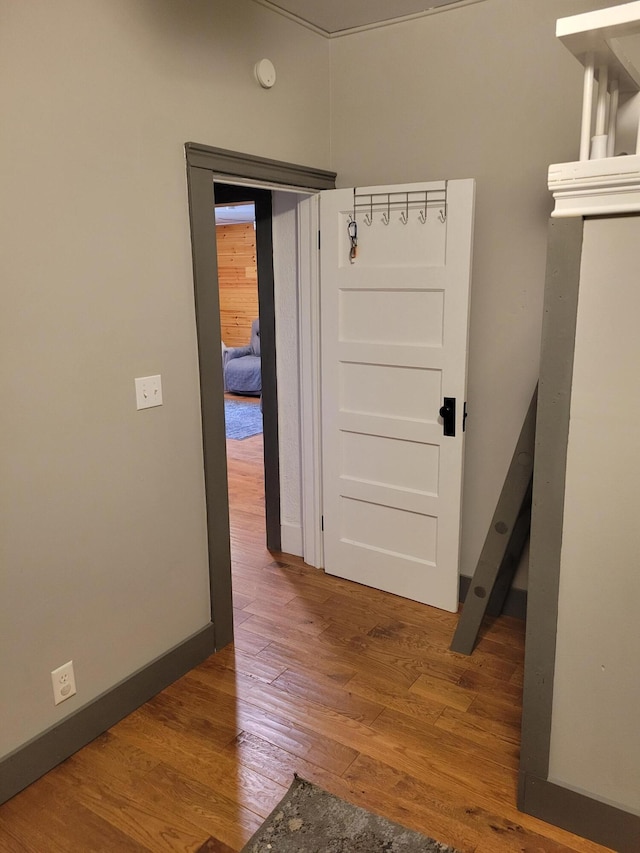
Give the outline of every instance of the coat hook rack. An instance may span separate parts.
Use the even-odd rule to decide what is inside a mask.
[[[350,220],[356,221],[358,211],[360,211],[365,224],[370,227],[377,221],[386,226],[391,225],[392,215],[395,211],[399,212],[399,221],[404,225],[408,225],[412,216],[412,211],[416,211],[418,221],[423,224],[427,223],[430,208],[434,213],[438,211],[438,217],[443,224],[446,220],[447,196],[447,181],[430,189],[424,190],[389,193],[381,192],[364,192],[354,189],[353,214],[349,214]]]

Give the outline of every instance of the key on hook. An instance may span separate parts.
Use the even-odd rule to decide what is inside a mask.
[[[350,263],[353,264],[357,255],[357,222],[353,219],[350,218],[348,225],[348,233],[350,244],[349,257]]]

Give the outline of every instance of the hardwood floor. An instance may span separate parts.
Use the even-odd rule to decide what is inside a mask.
[[[219,842],[210,849],[225,853],[239,850],[287,790],[295,771],[339,796],[452,845],[465,853],[595,853],[606,849],[519,813],[515,806],[523,661],[524,625],[503,616],[490,625],[471,658],[447,651],[458,617],[328,576],[295,559],[265,551],[261,483],[262,436],[229,443],[236,642],[197,668],[0,808],[0,851],[194,851],[211,835]]]

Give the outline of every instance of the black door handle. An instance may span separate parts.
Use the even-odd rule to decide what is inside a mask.
[[[456,398],[445,397],[443,406],[440,408],[439,413],[443,420],[443,434],[446,436],[455,436],[456,418]]]

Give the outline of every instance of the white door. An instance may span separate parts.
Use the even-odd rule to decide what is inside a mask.
[[[444,182],[336,190],[320,193],[321,235],[320,263],[324,565],[329,573],[451,611],[457,611],[469,300],[475,182],[469,179]],[[455,417],[442,418],[445,398],[455,401]],[[356,229],[357,247],[353,258],[352,238]]]

